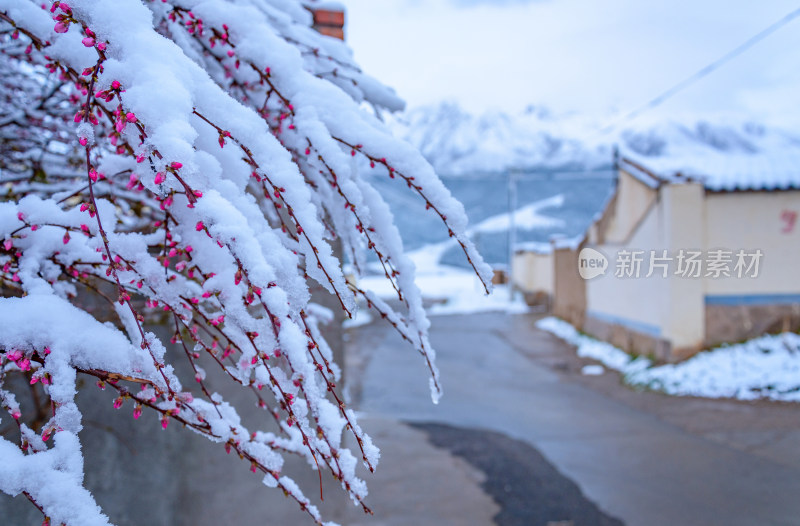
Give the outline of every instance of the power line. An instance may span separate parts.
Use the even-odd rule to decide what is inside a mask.
[[[601,129],[599,133],[604,134],[612,130],[619,125],[636,117],[645,111],[654,108],[684,89],[714,71],[727,62],[738,56],[751,47],[787,24],[800,15],[800,8],[797,8],[718,59],[710,63],[688,77],[669,88],[643,105],[631,111],[616,122]]]

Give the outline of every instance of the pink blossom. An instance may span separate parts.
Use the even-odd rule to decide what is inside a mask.
[[[119,409],[123,404],[123,398],[120,396],[115,399],[113,403],[113,407],[116,409]]]
[[[62,21],[58,21],[55,25],[53,30],[57,33],[65,33],[67,32],[69,28],[69,24]]]
[[[166,430],[168,426],[168,420],[165,416],[161,419],[161,423],[162,429]]]
[[[119,89],[121,86],[120,82],[116,80],[113,80],[111,84],[111,88],[117,90],[115,89]]]
[[[196,231],[202,231],[205,227],[204,223],[202,221],[198,221],[196,225]]]
[[[134,419],[138,419],[141,415],[142,411],[142,406],[139,404],[137,404],[134,409],[133,412],[133,417]]]
[[[175,161],[170,164],[171,168],[176,170],[182,168],[182,163]]]
[[[96,44],[94,38],[88,37],[87,37],[82,40],[82,44],[86,47],[92,47]]]
[[[129,112],[125,115],[126,121],[132,123],[137,122],[137,118],[135,114],[133,112]]]
[[[80,137],[79,142],[81,146],[86,146],[88,143],[88,139],[85,137]]]
[[[155,184],[160,184],[164,182],[166,178],[164,174],[160,172],[158,172],[155,177]]]
[[[3,248],[4,247],[6,251],[10,251],[13,246],[13,243],[11,239],[6,239],[3,244]]]
[[[16,362],[20,360],[23,356],[22,352],[18,350],[15,350],[10,353],[7,354],[7,358],[11,361]]]
[[[101,42],[96,45],[97,49],[101,51],[105,51],[107,46],[106,43],[102,42]]]

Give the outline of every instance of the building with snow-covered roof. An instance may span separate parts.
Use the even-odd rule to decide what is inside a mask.
[[[539,255],[536,265],[552,267],[553,312],[588,333],[633,353],[651,355],[662,361],[677,361],[709,346],[746,339],[768,332],[800,327],[800,280],[797,272],[800,253],[800,157],[759,153],[706,152],[702,155],[648,157],[629,151],[617,159],[618,177],[614,193],[580,242],[571,247],[555,247],[546,264]],[[525,265],[521,254],[516,255],[515,265]],[[524,289],[526,285],[517,279],[516,285]]]

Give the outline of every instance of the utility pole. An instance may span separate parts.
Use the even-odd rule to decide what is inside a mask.
[[[515,214],[517,207],[517,168],[511,168],[508,172],[508,213],[509,217],[508,226],[508,278],[509,300],[513,301],[514,295],[513,272],[513,262],[515,253],[514,249],[516,242]]]

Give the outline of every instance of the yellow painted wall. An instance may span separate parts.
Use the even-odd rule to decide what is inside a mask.
[[[731,277],[705,278],[705,292],[709,295],[753,295],[800,294],[800,191],[783,191],[779,192],[756,192],[708,193],[706,199],[705,238],[707,242],[706,250],[719,249],[732,252]],[[759,248],[763,254],[759,263],[758,277],[738,277],[733,272],[739,250],[743,250],[747,256]],[[741,274],[749,276],[753,273]],[[746,262],[751,262],[748,256]]]

